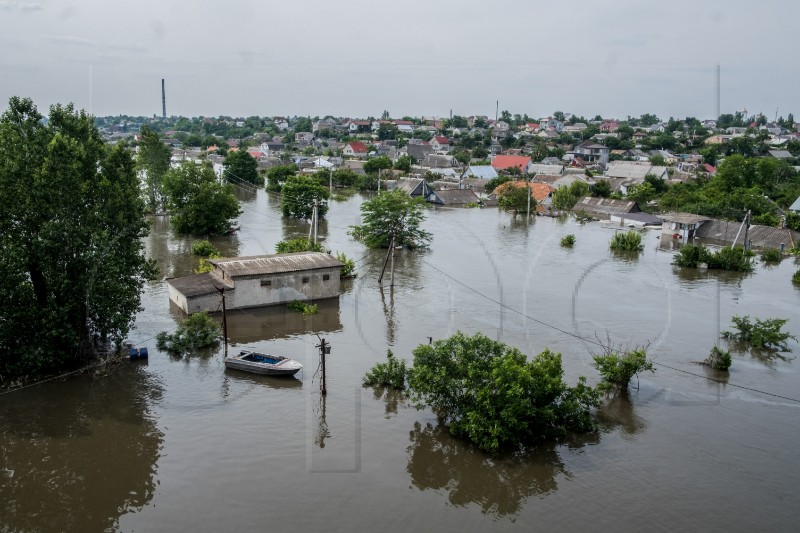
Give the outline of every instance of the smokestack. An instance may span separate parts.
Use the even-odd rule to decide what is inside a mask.
[[[161,83],[162,87],[162,118],[166,118],[166,108],[165,87],[165,81],[162,77]]]
[[[716,119],[719,119],[720,115],[720,66],[718,63],[716,66]]]

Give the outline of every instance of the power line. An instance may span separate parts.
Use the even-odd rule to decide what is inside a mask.
[[[520,311],[473,288],[457,279],[422,258],[421,261],[449,279],[473,292],[481,297],[490,301],[529,320],[587,343],[606,349],[607,347],[596,339],[590,339],[535,318]],[[732,383],[719,379],[688,371],[659,362],[653,361],[654,365],[666,368],[675,371],[714,382],[721,383],[737,388],[750,391],[780,399],[800,403],[800,399],[785,396],[746,386]]]

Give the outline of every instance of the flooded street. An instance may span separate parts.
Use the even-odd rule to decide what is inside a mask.
[[[173,329],[184,316],[170,304],[164,278],[188,274],[198,265],[189,238],[175,238],[165,219],[155,219],[146,252],[160,262],[162,279],[148,284],[130,341],[149,348],[149,362],[121,365],[103,377],[84,376],[0,396],[0,531],[409,531],[484,531],[488,529],[775,531],[795,530],[800,519],[800,452],[800,380],[797,341],[785,360],[736,351],[729,375],[699,366],[733,315],[789,318],[788,331],[800,337],[800,292],[789,281],[797,266],[791,258],[772,268],[758,264],[754,275],[680,270],[670,265],[673,253],[652,229],[644,235],[645,250],[636,256],[612,254],[607,247],[614,228],[539,217],[528,224],[496,209],[430,209],[424,228],[434,234],[430,251],[397,253],[394,289],[377,283],[384,253],[370,251],[347,235],[348,226],[359,223],[360,195],[332,205],[318,232],[326,247],[356,259],[358,278],[344,282],[340,299],[319,302],[319,314],[308,317],[276,307],[228,313],[231,350],[247,348],[291,357],[305,365],[295,381],[225,371],[220,351],[178,358],[156,351],[154,336],[160,331]],[[431,411],[411,408],[400,396],[361,388],[362,375],[390,349],[410,362],[413,347],[457,332],[483,333],[534,355],[547,347],[562,353],[568,383],[585,374],[592,385],[598,381],[587,339],[610,337],[615,344],[648,345],[657,372],[643,376],[628,398],[612,398],[600,412],[600,431],[558,445],[546,443],[525,455],[493,460],[437,427]],[[211,239],[224,256],[273,253],[277,241],[308,235],[308,223],[281,219],[278,199],[260,191],[239,190],[241,230],[233,236]],[[320,397],[317,334],[331,343],[326,398]],[[559,239],[570,232],[578,238],[573,250],[560,247]]]

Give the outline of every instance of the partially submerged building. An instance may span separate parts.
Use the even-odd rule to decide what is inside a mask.
[[[301,252],[295,253],[216,259],[207,260],[214,266],[210,273],[167,279],[170,300],[187,314],[203,311],[217,312],[222,310],[221,290],[225,292],[227,309],[237,309],[282,304],[297,300],[314,300],[339,297],[341,261],[326,253],[316,252]]]

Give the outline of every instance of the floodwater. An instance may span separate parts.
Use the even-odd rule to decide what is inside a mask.
[[[791,318],[787,328],[800,337],[799,291],[791,286],[794,260],[746,275],[681,270],[671,266],[671,242],[660,243],[657,231],[645,233],[646,250],[633,256],[608,252],[613,227],[540,218],[528,223],[493,209],[431,210],[424,226],[435,236],[430,251],[397,253],[393,288],[377,282],[383,257],[348,238],[347,227],[359,221],[360,195],[332,205],[318,232],[327,247],[357,259],[359,278],[345,283],[339,300],[320,302],[318,315],[307,317],[276,308],[232,312],[228,317],[232,349],[249,348],[291,356],[306,366],[296,380],[272,379],[224,370],[220,350],[178,358],[156,351],[154,335],[175,328],[182,315],[169,304],[164,279],[148,284],[130,341],[149,348],[148,363],[119,365],[107,374],[54,382],[0,396],[0,531],[401,531],[551,530],[617,530],[789,531],[800,523],[800,452],[800,361],[738,351],[728,376],[699,366],[733,315]],[[390,349],[409,361],[413,347],[458,331],[483,333],[534,354],[548,347],[562,353],[568,382],[583,374],[596,383],[588,339],[609,338],[616,344],[648,345],[657,372],[643,376],[629,396],[613,398],[600,410],[600,432],[540,446],[525,454],[493,460],[439,428],[431,411],[411,408],[400,395],[361,388],[362,375]],[[241,231],[212,241],[225,255],[273,253],[277,241],[308,234],[307,223],[281,219],[277,200],[261,191],[239,190]],[[158,259],[163,277],[184,275],[196,267],[190,239],[173,237],[166,220],[157,218],[146,251]],[[317,334],[330,342],[326,398],[321,398]],[[578,237],[574,250],[560,248],[559,239],[570,232]]]

